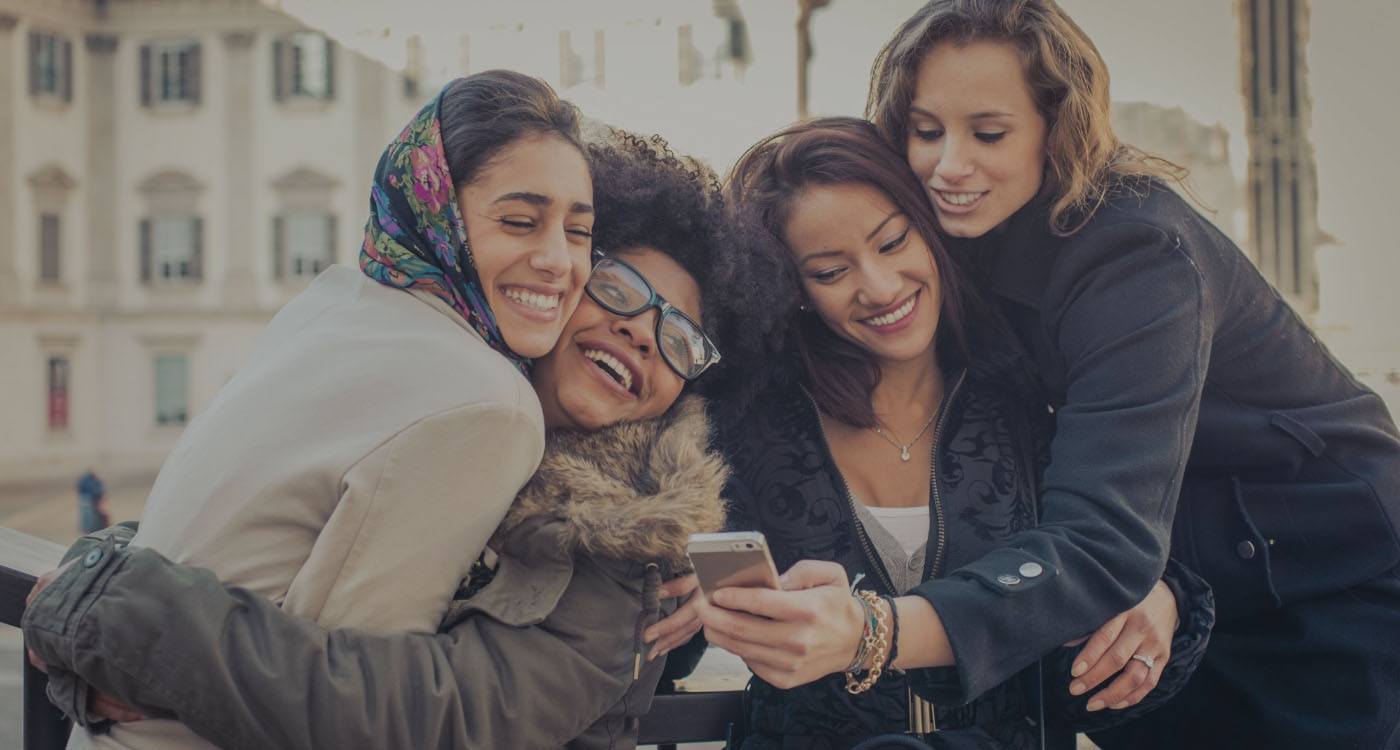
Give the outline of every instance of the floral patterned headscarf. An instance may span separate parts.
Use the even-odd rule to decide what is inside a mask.
[[[424,107],[385,150],[377,166],[371,190],[371,209],[360,256],[360,267],[365,274],[379,283],[402,289],[417,289],[433,294],[456,310],[483,339],[528,376],[529,360],[516,354],[506,343],[487,301],[468,245],[464,221],[460,213],[443,146],[439,116],[442,92]]]

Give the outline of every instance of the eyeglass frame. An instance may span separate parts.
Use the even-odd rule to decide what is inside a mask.
[[[703,326],[672,304],[656,291],[650,280],[641,271],[624,260],[595,249],[594,262],[583,289],[593,301],[609,313],[628,318],[635,318],[654,308],[658,310],[654,333],[658,353],[670,369],[686,382],[692,382],[723,358]],[[649,296],[645,304],[632,312],[622,312],[600,299],[590,287],[593,271],[604,262],[616,263],[629,270],[641,280]],[[661,329],[666,317],[671,314],[676,315],[687,321],[699,331],[706,347],[707,357],[699,372],[692,376],[687,376],[670,359],[661,343],[662,339]]]

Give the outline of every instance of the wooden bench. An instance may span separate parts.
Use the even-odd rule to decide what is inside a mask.
[[[730,724],[740,713],[740,693],[729,691],[706,693],[681,693],[656,696],[651,710],[642,722],[640,742],[668,748],[680,743],[725,741]],[[65,549],[61,546],[5,528],[0,527],[0,624],[18,627],[24,608],[24,600],[39,575],[56,567]],[[48,677],[29,665],[26,658],[23,665],[23,750],[59,750],[65,746],[70,728],[69,723],[44,695]]]

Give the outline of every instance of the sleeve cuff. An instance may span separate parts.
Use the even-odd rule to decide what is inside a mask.
[[[128,553],[115,537],[109,536],[74,557],[67,568],[26,607],[21,623],[27,646],[42,658],[52,669],[63,670],[71,669],[75,664],[76,636],[80,623],[110,579],[125,563]]]

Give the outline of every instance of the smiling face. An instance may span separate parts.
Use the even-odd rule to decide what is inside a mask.
[[[588,272],[593,218],[591,180],[583,155],[572,145],[554,136],[526,136],[505,147],[478,176],[458,191],[458,205],[466,224],[468,241],[485,296],[507,345],[520,356],[531,358],[543,356],[554,346],[568,317],[578,304]]]
[[[664,361],[658,349],[655,334],[658,310],[654,308],[630,318],[610,313],[586,296],[566,324],[555,349],[535,362],[532,378],[548,427],[590,431],[623,421],[637,421],[661,415],[674,404],[686,382]],[[637,269],[660,295],[695,321],[702,323],[699,285],[677,262],[658,250],[643,247],[612,253]]]
[[[1016,48],[1005,42],[976,41],[961,45],[938,43],[921,61],[911,108],[906,150],[909,163],[928,191],[943,231],[957,237],[979,237],[1002,223],[1038,194],[1042,182],[1045,158],[1047,126],[1032,98]]]
[[[884,192],[864,184],[810,186],[797,196],[784,230],[784,240],[797,261],[804,294],[813,310],[834,333],[870,352],[883,363],[903,362],[932,354],[941,304],[938,272],[926,240]]]

